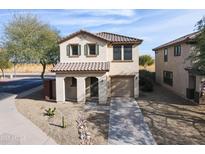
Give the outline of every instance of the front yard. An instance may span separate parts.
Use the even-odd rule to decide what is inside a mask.
[[[148,124],[150,129],[157,144],[205,144],[205,105],[195,105],[176,95],[164,88],[158,85],[154,85],[154,91],[148,93],[144,92],[140,92],[140,97],[137,101],[144,115],[145,120]]]
[[[79,114],[83,114],[86,118],[89,132],[91,133],[91,137],[93,140],[93,144],[107,144],[108,132],[109,111],[105,110],[89,109],[89,106],[84,104],[71,103],[71,102],[65,104],[48,102],[43,100],[43,91],[41,90],[27,97],[16,100],[16,104],[17,110],[30,120],[37,126],[43,130],[47,135],[51,137],[55,140],[57,144],[80,144],[80,140],[79,138],[76,120],[78,119]],[[54,117],[50,119],[44,115],[46,109],[50,108],[48,107],[52,108],[56,107],[56,113]],[[62,129],[62,116],[64,116],[67,127]]]

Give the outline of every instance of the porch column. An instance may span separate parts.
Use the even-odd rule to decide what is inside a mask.
[[[137,73],[134,78],[134,98],[138,98],[139,96],[139,73]]]
[[[77,102],[80,102],[85,103],[86,99],[86,88],[85,81],[85,77],[76,77],[77,81]]]
[[[56,73],[56,101],[59,102],[65,102],[65,84],[64,77],[60,76],[59,77]]]
[[[107,103],[108,91],[108,87],[107,78],[106,74],[100,77],[98,77],[98,87],[99,85],[98,89],[99,103],[100,104],[106,104]]]

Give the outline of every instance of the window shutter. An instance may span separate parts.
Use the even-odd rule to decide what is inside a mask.
[[[86,45],[88,44],[84,45],[84,53],[87,57],[88,53],[88,45]]]
[[[67,56],[70,56],[70,45],[68,45],[66,46]]]
[[[81,53],[81,45],[78,45],[78,54],[80,57]]]
[[[96,44],[96,54],[99,55],[99,46],[100,45]]]

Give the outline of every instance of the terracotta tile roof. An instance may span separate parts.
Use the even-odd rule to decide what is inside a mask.
[[[67,63],[59,63],[50,71],[54,72],[58,72],[73,71],[109,71],[109,62],[71,62]]]
[[[176,39],[164,44],[157,47],[152,50],[155,51],[159,49],[167,47],[178,43],[185,42],[189,41],[195,38],[199,33],[200,32],[196,32],[189,34]]]
[[[104,32],[99,32],[101,33],[96,33],[96,35],[107,40],[112,43],[125,43],[123,42],[128,43],[126,42],[133,43],[131,42],[136,43],[138,43],[136,42],[140,43],[143,41],[140,39],[135,38],[122,35],[112,33]]]
[[[130,43],[141,44],[143,40],[135,38],[122,35],[111,33],[106,32],[94,33],[89,32],[84,30],[80,30],[80,31],[75,32],[60,40],[59,43],[62,43],[76,36],[81,33],[83,33],[89,35],[90,35],[97,38],[105,41],[109,43]]]

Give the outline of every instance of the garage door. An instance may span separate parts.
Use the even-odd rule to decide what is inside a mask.
[[[112,77],[111,80],[111,96],[116,97],[133,97],[134,95],[134,77]]]

